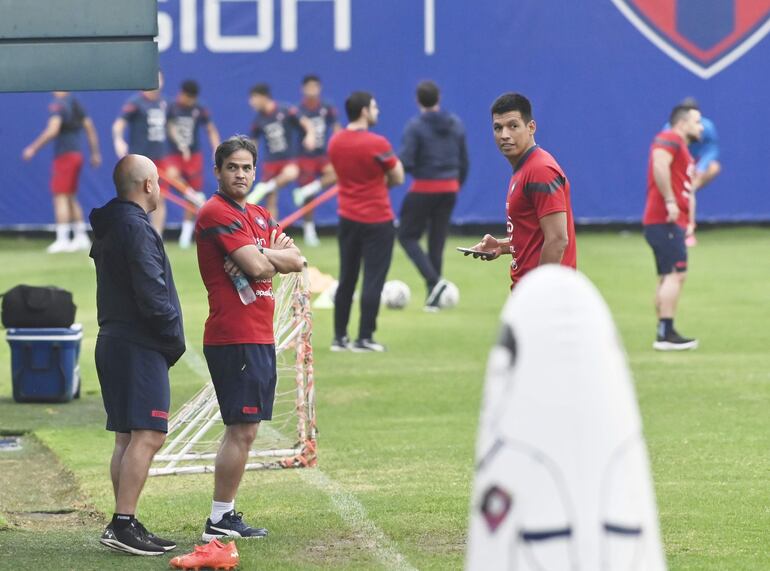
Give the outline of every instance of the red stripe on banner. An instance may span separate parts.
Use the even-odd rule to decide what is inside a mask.
[[[168,413],[164,411],[158,410],[152,410],[151,412],[151,416],[157,418],[166,419],[167,421],[168,417]]]
[[[242,410],[243,414],[258,414],[260,411],[259,407],[252,407],[244,406]]]

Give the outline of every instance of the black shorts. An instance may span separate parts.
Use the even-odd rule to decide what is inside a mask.
[[[687,272],[687,250],[685,242],[685,230],[673,223],[645,225],[643,229],[645,238],[653,250],[655,258],[658,275],[665,275],[673,273]]]
[[[105,336],[99,336],[96,343],[95,356],[96,367],[107,417],[106,430],[123,433],[145,429],[167,432],[170,401],[169,369],[166,359],[160,352],[117,338]]]
[[[224,425],[254,423],[271,419],[277,378],[275,348],[273,344],[236,344],[218,346],[212,345],[204,346],[204,352],[216,393]]]

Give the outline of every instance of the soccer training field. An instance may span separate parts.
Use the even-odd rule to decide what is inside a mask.
[[[246,473],[236,505],[248,520],[271,530],[266,541],[238,542],[243,570],[324,569],[461,569],[463,564],[476,428],[487,353],[496,336],[498,318],[509,284],[506,262],[481,263],[454,252],[454,246],[473,244],[474,239],[454,237],[447,246],[445,276],[460,286],[460,306],[434,315],[422,312],[423,287],[399,246],[388,278],[406,281],[412,289],[412,301],[404,311],[381,311],[377,339],[390,349],[384,354],[330,353],[332,310],[314,311],[314,340],[320,465],[315,469]],[[578,233],[578,265],[597,285],[609,303],[625,343],[635,379],[652,464],[663,538],[670,570],[757,571],[769,569],[770,489],[770,356],[768,349],[770,314],[770,229],[741,228],[699,232],[699,245],[691,250],[690,273],[678,313],[677,328],[684,334],[700,338],[700,349],[682,354],[661,354],[651,351],[655,324],[652,303],[655,280],[652,256],[639,232]],[[69,404],[20,405],[12,402],[8,344],[0,343],[0,432],[28,434],[22,451],[0,452],[0,569],[166,569],[170,556],[146,558],[119,555],[100,546],[97,539],[113,508],[108,466],[113,437],[103,430],[104,416],[93,360],[96,327],[94,270],[85,254],[46,255],[44,240],[0,239],[0,292],[20,283],[60,286],[72,290],[85,331],[81,354],[82,398]],[[139,505],[139,517],[156,533],[180,541],[175,554],[188,552],[198,540],[210,507],[212,475],[150,477]],[[172,404],[177,408],[206,382],[192,362],[199,357],[207,303],[193,251],[168,246],[184,314],[189,353],[172,369]],[[336,276],[336,240],[328,237],[321,248],[305,251],[311,265]]]

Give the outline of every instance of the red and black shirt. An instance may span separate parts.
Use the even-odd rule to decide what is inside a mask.
[[[204,332],[204,345],[257,344],[274,344],[273,320],[274,302],[271,279],[249,280],[257,298],[253,304],[243,305],[230,277],[224,270],[225,257],[241,247],[248,245],[268,246],[272,230],[277,229],[280,235],[281,229],[264,207],[248,204],[244,208],[221,192],[217,192],[199,211],[195,230],[199,271],[208,293],[209,313]]]

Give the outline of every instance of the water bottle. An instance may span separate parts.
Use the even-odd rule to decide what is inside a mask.
[[[251,286],[248,278],[242,274],[235,276],[229,275],[235,288],[239,295],[241,302],[245,305],[255,302],[257,298],[255,293]]]

